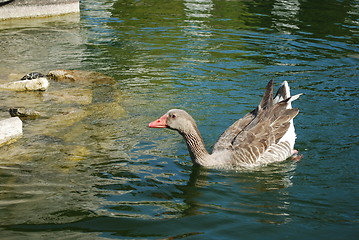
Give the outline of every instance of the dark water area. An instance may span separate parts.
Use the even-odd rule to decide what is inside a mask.
[[[0,82],[34,71],[45,73],[54,69],[73,69],[97,71],[117,79],[115,85],[75,86],[76,91],[91,92],[91,103],[65,102],[52,100],[50,92],[61,91],[74,85],[51,82],[48,93],[23,93],[0,91],[0,118],[9,117],[5,109],[14,105],[24,105],[46,113],[48,117],[24,121],[24,136],[15,143],[0,148],[0,239],[277,239],[355,239],[359,237],[358,97],[359,81],[359,5],[358,1],[314,0],[233,1],[193,0],[96,1],[84,0],[81,4],[81,14],[47,18],[4,21],[0,23]],[[277,86],[284,80],[288,81],[293,94],[304,93],[293,105],[301,110],[295,121],[297,136],[296,148],[304,157],[300,162],[286,161],[250,171],[221,171],[193,167],[184,142],[179,134],[169,130],[147,128],[147,124],[172,108],[186,109],[196,120],[208,149],[214,144],[220,134],[233,122],[255,107],[259,102],[266,84],[272,78]],[[56,118],[61,111],[75,112],[76,116],[66,121]]]

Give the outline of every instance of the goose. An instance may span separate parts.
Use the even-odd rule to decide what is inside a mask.
[[[181,109],[172,109],[158,119],[148,124],[149,128],[167,128],[179,132],[183,137],[187,145],[193,164],[208,168],[224,169],[243,168],[248,168],[265,165],[276,162],[283,161],[291,157],[294,161],[301,159],[294,147],[296,136],[293,120],[300,111],[296,108],[292,108],[292,102],[300,97],[301,93],[293,96],[290,95],[290,89],[287,81],[284,81],[273,98],[273,79],[267,83],[265,92],[260,103],[255,109],[248,113],[242,118],[233,123],[228,129],[223,132],[214,146],[211,155],[206,149],[204,142],[198,129],[195,120],[185,111]]]

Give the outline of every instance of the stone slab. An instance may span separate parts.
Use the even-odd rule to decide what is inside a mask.
[[[11,117],[13,118],[3,119],[5,120],[0,120],[0,146],[11,143],[21,137],[23,133],[22,128],[22,122],[20,118],[16,117]]]

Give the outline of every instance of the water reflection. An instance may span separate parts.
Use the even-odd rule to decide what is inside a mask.
[[[296,163],[287,162],[282,164],[267,167],[253,171],[237,173],[232,171],[219,173],[215,171],[219,175],[215,176],[213,171],[206,170],[196,167],[192,167],[187,184],[175,186],[182,192],[173,195],[179,200],[184,199],[180,209],[175,210],[176,215],[187,217],[191,216],[212,214],[215,211],[224,211],[234,215],[245,216],[255,216],[256,221],[277,224],[283,224],[291,221],[291,214],[290,209],[291,201],[288,190],[292,185],[292,179],[295,173]],[[263,199],[270,199],[267,202]]]
[[[25,20],[17,19],[1,22],[0,27],[1,34],[0,37],[0,50],[3,56],[0,61],[0,79],[6,79],[8,75],[12,73],[17,74],[26,74],[32,71],[35,71],[47,73],[47,70],[59,68],[79,68],[83,65],[81,63],[86,55],[83,46],[86,40],[81,33],[81,29],[79,24],[80,20],[79,14],[70,14],[68,15],[47,18],[23,19]]]
[[[210,22],[209,21],[212,16],[211,12],[212,12],[214,5],[212,1],[212,0],[197,1],[195,0],[186,0],[188,1],[184,1],[184,12],[186,16],[186,20],[184,22],[188,24],[185,29],[191,30],[190,29],[194,30],[187,33],[197,36],[204,36],[208,37],[211,36],[209,31],[210,29],[206,22]]]
[[[278,0],[274,2],[273,7],[271,13],[273,16],[273,28],[281,32],[286,34],[290,34],[294,30],[298,30],[299,28],[298,24],[299,22],[298,16],[300,9],[300,2],[297,0]]]
[[[186,61],[198,61],[200,62],[207,61],[205,55],[208,55],[207,51],[209,47],[209,41],[212,36],[212,30],[209,22],[212,16],[211,12],[212,12],[214,5],[211,0],[203,0],[199,1],[193,0],[184,1],[184,12],[186,16],[184,23],[186,24],[183,29],[186,36],[188,36],[188,50],[192,53]]]

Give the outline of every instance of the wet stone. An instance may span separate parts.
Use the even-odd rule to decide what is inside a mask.
[[[58,70],[53,70],[49,72],[47,76],[51,79],[55,81],[62,82],[67,82],[84,83],[105,84],[114,84],[116,83],[115,79],[104,74],[97,72],[92,71],[74,70],[56,69]]]
[[[54,101],[58,103],[65,103],[63,104],[74,103],[84,105],[90,104],[91,103],[93,98],[93,94],[91,89],[71,88],[67,88],[69,89],[63,89],[49,92],[44,95],[44,99],[47,101]]]
[[[97,119],[117,119],[124,116],[126,113],[126,112],[122,106],[115,102],[111,102],[109,103],[99,103],[90,105],[88,109],[92,114],[93,117]]]
[[[39,78],[43,78],[45,77],[42,73],[36,72],[32,72],[28,74],[27,74],[20,79],[23,80],[30,80]]]
[[[48,89],[49,85],[49,83],[46,77],[41,77],[36,79],[26,80],[16,81],[5,83],[0,85],[0,89],[6,90],[19,91],[44,91]]]
[[[10,107],[9,112],[12,118],[13,117],[18,117],[22,119],[35,119],[41,116],[40,112],[36,111],[35,110],[22,107],[17,107],[15,108],[11,108]]]
[[[22,123],[21,119],[17,117],[12,117],[14,118],[3,119],[5,120],[0,120],[0,146],[7,144],[9,144],[15,141],[22,136],[23,133],[22,128]]]

